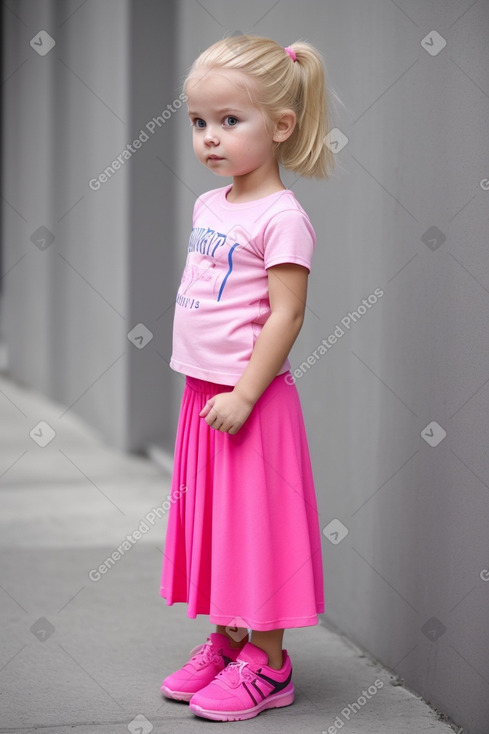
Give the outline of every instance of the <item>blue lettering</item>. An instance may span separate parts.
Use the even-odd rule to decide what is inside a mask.
[[[191,233],[188,246],[188,252],[197,252],[214,257],[217,249],[225,244],[226,240],[226,235],[217,232],[208,228],[194,228]]]

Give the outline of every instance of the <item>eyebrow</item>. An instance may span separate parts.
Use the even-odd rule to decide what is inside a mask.
[[[229,113],[233,112],[236,113],[241,114],[244,112],[238,108],[236,108],[226,107],[216,111],[219,114]],[[188,110],[188,114],[191,115],[197,115],[200,114],[196,111]]]

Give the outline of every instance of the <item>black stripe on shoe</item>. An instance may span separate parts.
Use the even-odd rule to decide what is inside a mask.
[[[261,673],[257,672],[256,675],[263,679],[273,686],[273,693],[279,692],[279,691],[284,689],[290,682],[292,677],[292,670],[288,676],[286,680],[282,682],[275,680]]]
[[[265,698],[265,695],[257,685],[256,682],[257,679],[256,678],[252,681],[252,685],[255,689],[261,696],[262,700]]]
[[[257,701],[255,699],[253,695],[246,684],[246,683],[243,682],[242,684],[245,689],[251,698],[255,706],[257,705]]]

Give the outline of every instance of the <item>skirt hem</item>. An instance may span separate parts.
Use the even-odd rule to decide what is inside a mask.
[[[319,623],[318,615],[324,613],[324,606],[318,605],[318,609],[316,613],[305,617],[283,618],[275,620],[257,621],[248,618],[244,619],[239,615],[216,615],[212,613],[203,611],[197,612],[190,612],[188,609],[186,616],[191,619],[195,619],[199,616],[209,616],[209,623],[222,626],[244,627],[258,631],[268,631],[276,629],[288,629],[312,626],[317,626]],[[167,606],[172,606],[175,604],[180,604],[189,603],[184,600],[176,600],[169,602],[167,599]],[[163,593],[159,593],[161,597],[166,599]]]

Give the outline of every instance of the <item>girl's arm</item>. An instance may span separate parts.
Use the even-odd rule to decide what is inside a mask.
[[[307,293],[308,270],[304,266],[286,263],[268,268],[268,282],[271,313],[257,339],[249,363],[232,392],[220,393],[209,400],[200,414],[212,428],[233,434],[237,433],[250,414],[253,407],[259,398],[274,378],[287,357],[301,329],[304,317]]]

